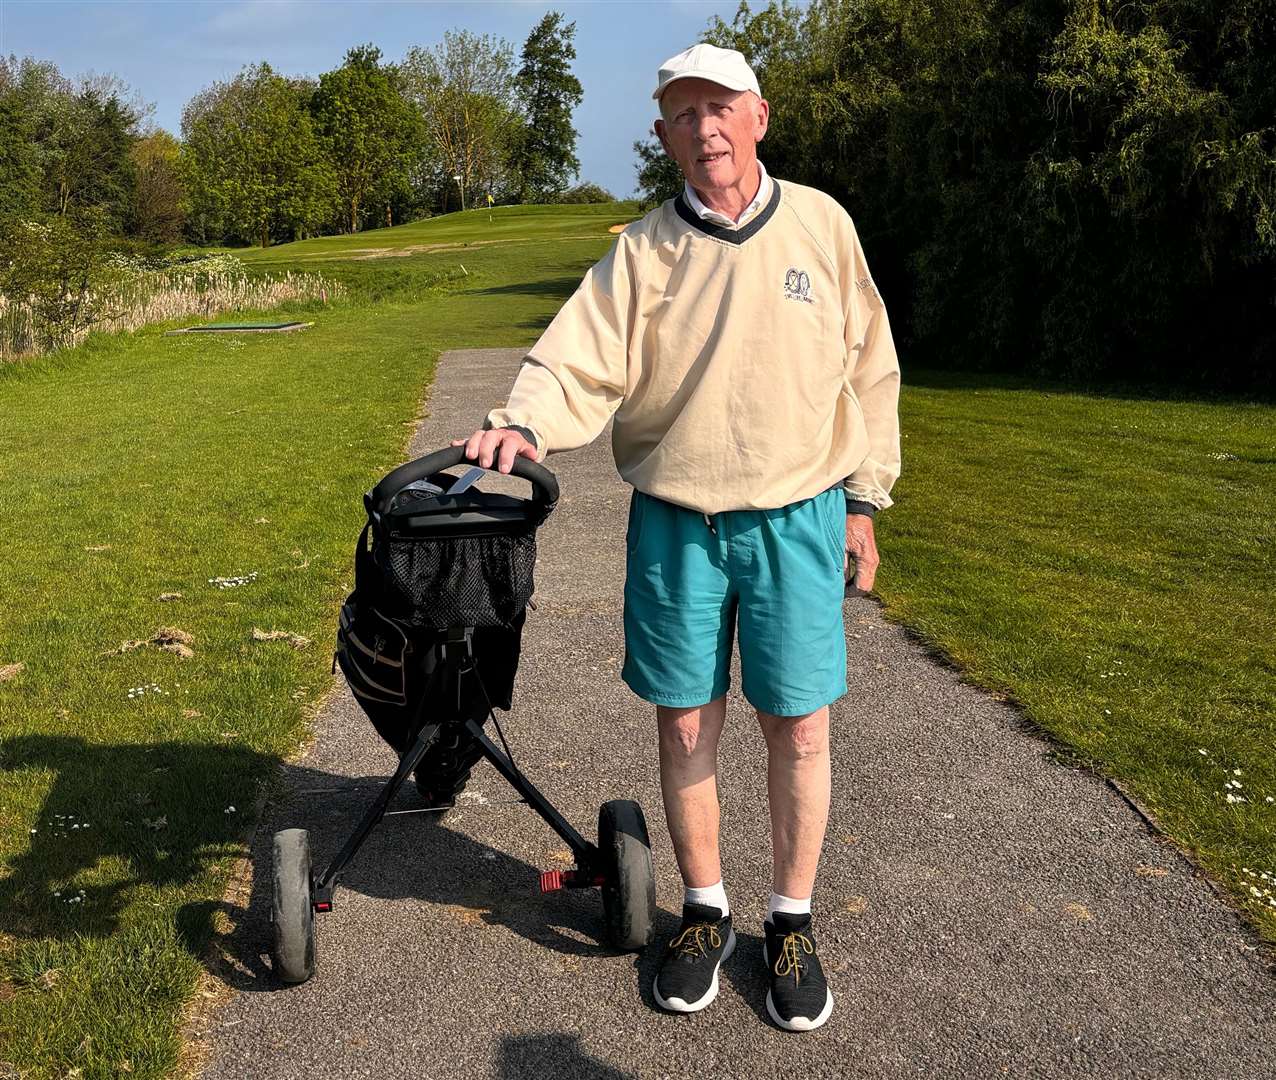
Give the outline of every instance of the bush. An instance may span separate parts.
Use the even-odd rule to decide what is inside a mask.
[[[559,204],[594,204],[609,203],[618,201],[615,196],[599,185],[588,182],[583,182],[561,193],[554,201]]]
[[[11,220],[0,229],[0,250],[9,253],[9,262],[0,266],[0,361],[75,346],[90,331],[134,331],[144,326],[193,316],[206,317],[237,310],[267,310],[286,304],[327,303],[347,294],[341,283],[312,274],[288,272],[281,276],[249,273],[242,262],[228,254],[212,256],[196,250],[111,241],[108,249],[101,216],[82,215],[78,218],[55,217],[45,222]]]
[[[107,263],[105,244],[106,223],[102,214],[86,211],[41,221],[11,219],[0,228],[0,251],[8,251],[9,261],[0,267],[0,357],[47,351],[70,345],[104,314],[107,302],[101,284],[116,273]]]

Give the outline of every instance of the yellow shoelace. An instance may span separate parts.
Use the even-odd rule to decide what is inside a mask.
[[[698,923],[684,929],[676,938],[671,941],[670,948],[675,950],[679,949],[684,953],[692,955],[700,954],[707,955],[708,950],[705,946],[704,937],[706,930],[710,947],[717,950],[721,945],[721,939],[715,925],[711,923]]]
[[[799,949],[799,942],[804,953],[812,955],[814,951],[813,944],[809,938],[798,932],[792,932],[786,935],[782,943],[780,955],[777,959],[774,966],[774,973],[778,976],[783,976],[793,972],[795,979],[795,983],[800,981],[802,967]]]

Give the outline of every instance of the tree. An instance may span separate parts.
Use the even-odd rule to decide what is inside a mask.
[[[421,139],[421,116],[401,94],[399,74],[395,67],[380,65],[381,52],[370,44],[349,50],[342,67],[321,76],[310,106],[318,134],[323,141],[350,232],[357,232],[364,216],[375,206],[385,211],[386,225],[390,225],[390,203],[408,186],[412,149]]]
[[[130,226],[133,234],[153,243],[167,243],[179,239],[186,212],[186,198],[181,179],[181,147],[178,141],[166,131],[156,130],[135,143],[132,152],[135,179]]]
[[[103,99],[96,90],[86,89],[69,99],[63,99],[55,114],[45,166],[46,185],[52,185],[55,212],[64,217],[72,206],[96,206],[106,208],[110,227],[117,232],[122,226],[133,182],[130,150],[137,136],[134,129],[138,116],[113,95]]]
[[[635,141],[633,148],[638,157],[637,169],[641,208],[647,209],[679,194],[683,189],[685,181],[677,162],[668,156],[658,140],[652,138],[645,141]]]
[[[1072,375],[1273,387],[1276,382],[1276,325],[1271,318],[1271,285],[1276,269],[1276,30],[1270,0],[1233,4],[1218,0],[1151,0],[1134,6],[1101,0],[812,0],[803,11],[781,0],[755,13],[743,3],[731,25],[714,20],[707,39],[746,53],[773,108],[763,156],[771,173],[826,190],[852,211],[902,344],[918,362]]]
[[[101,208],[107,228],[119,232],[127,215],[132,189],[131,147],[138,137],[137,123],[148,107],[123,100],[128,88],[113,76],[86,78],[75,85],[61,75],[55,65],[11,57],[0,65],[0,160],[0,204],[33,220],[47,214],[67,215],[74,208]]]
[[[527,123],[514,150],[511,166],[517,177],[519,201],[549,202],[567,187],[569,180],[579,173],[579,159],[574,155],[578,133],[572,124],[572,114],[583,98],[582,86],[570,69],[570,61],[576,58],[574,46],[575,23],[565,23],[561,12],[548,12],[532,30],[523,47],[520,67],[515,83],[526,114]]]
[[[0,220],[35,217],[42,207],[42,172],[40,149],[36,139],[37,125],[37,111],[30,86],[32,61],[24,59],[20,65],[15,57],[0,58]]]
[[[500,191],[508,185],[510,153],[520,134],[522,123],[513,94],[513,54],[508,42],[485,35],[477,36],[465,31],[446,31],[442,44],[433,49],[411,48],[400,65],[406,94],[418,106],[432,151],[422,162],[433,170],[424,178],[445,205],[458,183],[462,192]]]
[[[247,67],[229,83],[216,83],[191,100],[183,111],[183,174],[196,217],[220,236],[258,243],[264,248],[276,237],[291,239],[316,226],[329,215],[336,199],[334,179],[305,105],[306,85],[280,77],[265,62]]]

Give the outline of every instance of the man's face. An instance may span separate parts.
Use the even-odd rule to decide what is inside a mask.
[[[660,100],[662,118],[656,121],[655,130],[665,149],[678,164],[689,183],[701,192],[722,192],[739,184],[743,177],[755,175],[756,145],[766,133],[769,111],[768,103],[750,91],[735,91],[701,78],[682,78],[670,84]]]

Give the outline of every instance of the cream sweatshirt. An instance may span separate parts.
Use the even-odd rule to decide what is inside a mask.
[[[531,430],[540,462],[549,454],[580,448],[595,439],[614,415],[612,450],[621,478],[641,491],[703,513],[781,507],[841,484],[849,498],[887,507],[900,467],[898,408],[900,374],[889,323],[850,217],[832,198],[810,187],[774,180],[767,205],[735,230],[698,217],[681,194],[625,228],[610,251],[594,265],[525,358],[505,406],[488,412],[483,428],[521,426]]]

